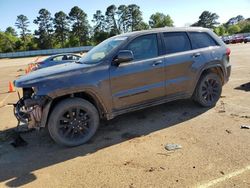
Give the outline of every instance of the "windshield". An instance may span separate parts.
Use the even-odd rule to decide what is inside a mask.
[[[98,62],[106,57],[111,51],[117,47],[128,38],[126,37],[114,37],[116,38],[111,38],[104,41],[89,51],[85,56],[80,59],[80,63],[91,64],[97,63]]]

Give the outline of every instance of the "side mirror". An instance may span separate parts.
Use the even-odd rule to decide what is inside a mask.
[[[117,56],[114,60],[115,65],[117,65],[117,66],[122,63],[128,62],[133,60],[134,58],[133,52],[129,50],[122,50],[120,51],[119,51]]]

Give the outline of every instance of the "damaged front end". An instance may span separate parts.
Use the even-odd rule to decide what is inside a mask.
[[[49,97],[45,96],[37,96],[34,92],[33,88],[23,88],[23,97],[19,99],[19,100],[14,106],[14,114],[17,119],[19,123],[21,122],[27,125],[29,129],[35,128],[38,129],[44,126],[42,122],[42,117],[43,111],[46,105],[50,100]]]

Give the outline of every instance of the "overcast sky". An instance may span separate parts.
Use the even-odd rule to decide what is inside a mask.
[[[33,21],[38,14],[38,11],[42,8],[46,8],[52,13],[53,17],[55,13],[61,10],[68,14],[72,6],[78,6],[82,9],[87,13],[90,24],[92,24],[91,20],[95,11],[99,9],[104,13],[107,6],[114,4],[118,6],[121,4],[135,4],[139,5],[143,13],[144,21],[148,22],[150,15],[156,12],[161,12],[165,14],[169,14],[174,21],[174,26],[184,26],[193,23],[197,21],[200,14],[205,10],[217,13],[219,16],[219,22],[222,23],[226,22],[229,18],[234,17],[238,15],[242,15],[246,18],[250,18],[250,0],[208,0],[204,1],[200,0],[153,0],[149,1],[141,0],[125,0],[127,1],[119,0],[0,0],[0,9],[1,7],[0,16],[0,30],[3,31],[9,26],[14,26],[16,19],[17,15],[23,14],[27,16],[30,22],[30,28],[32,31],[37,28]]]

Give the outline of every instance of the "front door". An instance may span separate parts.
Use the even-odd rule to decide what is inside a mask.
[[[122,109],[146,102],[165,96],[164,57],[165,56],[159,56],[159,37],[155,34],[149,34],[147,35],[139,36],[130,42],[123,50],[131,50],[134,55],[134,60],[130,62],[120,64],[119,66],[110,66],[110,75],[111,89],[114,109]]]

